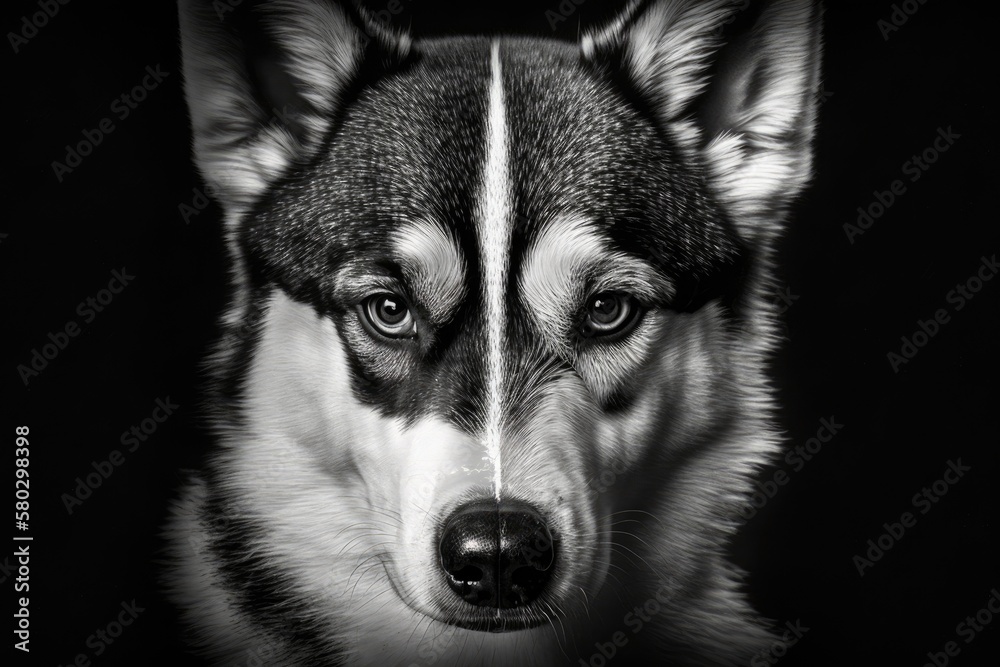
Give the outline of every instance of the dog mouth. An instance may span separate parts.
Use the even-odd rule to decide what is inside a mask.
[[[548,619],[526,611],[521,617],[512,617],[506,614],[486,620],[475,620],[463,618],[455,618],[447,621],[450,625],[467,630],[497,634],[511,633],[535,628],[544,625]]]
[[[465,564],[456,570],[455,575],[447,574],[446,579],[449,588],[457,594],[460,600],[449,599],[447,622],[461,628],[481,632],[504,633],[530,629],[544,624],[552,617],[539,613],[545,602],[536,598],[535,592],[543,588],[551,565],[544,569],[531,565],[500,566],[484,572],[479,566]]]
[[[388,563],[384,559],[383,564],[390,586],[399,599],[410,608],[438,622],[458,628],[478,632],[497,634],[511,633],[536,628],[553,621],[553,613],[537,612],[538,603],[507,609],[475,606],[451,599],[445,601],[431,609],[426,608],[401,589],[392,575]]]

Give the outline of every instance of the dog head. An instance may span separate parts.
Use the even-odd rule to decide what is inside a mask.
[[[255,576],[276,581],[271,609],[248,597],[243,602],[255,618],[293,608],[323,637],[349,653],[351,632],[400,624],[450,638],[441,655],[458,655],[468,640],[512,657],[560,643],[547,625],[570,624],[566,644],[585,639],[636,603],[655,598],[664,620],[653,635],[665,645],[719,652],[764,636],[746,616],[721,553],[752,471],[774,451],[762,361],[770,345],[773,314],[766,300],[772,247],[789,205],[810,177],[819,47],[817,9],[806,2],[776,1],[744,11],[738,2],[666,0],[632,4],[604,29],[586,34],[578,44],[527,38],[459,38],[411,41],[349,6],[306,0],[269,3],[239,19],[216,15],[214,5],[184,2],[181,12],[185,79],[199,168],[224,211],[236,293],[220,355],[220,398],[233,406],[212,475],[239,511],[263,559]],[[414,652],[405,637],[385,642],[402,657]]]

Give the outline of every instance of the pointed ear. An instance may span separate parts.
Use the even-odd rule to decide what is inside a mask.
[[[180,22],[185,92],[191,116],[195,160],[210,190],[231,219],[248,208],[288,168],[314,154],[366,62],[391,63],[405,59],[410,45],[409,39],[380,28],[354,8],[325,0],[275,1],[260,6],[217,9],[223,4],[206,0],[180,0]]]
[[[812,141],[817,110],[821,46],[820,10],[811,0],[766,0],[760,3],[736,0],[655,0],[651,2],[635,2],[607,28],[585,36],[581,46],[584,58],[618,72],[658,119],[664,129],[685,152],[700,161],[708,172],[709,184],[747,241],[766,239],[777,233],[785,210],[812,177]]]

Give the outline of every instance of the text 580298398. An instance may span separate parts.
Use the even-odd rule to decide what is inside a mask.
[[[15,428],[16,435],[15,448],[15,526],[20,533],[14,537],[14,541],[30,541],[31,537],[26,535],[29,525],[29,507],[30,487],[28,426],[19,426]],[[29,544],[20,544],[14,553],[18,568],[14,584],[14,591],[23,595],[17,599],[14,634],[16,638],[15,648],[29,653],[30,628],[29,613],[29,599],[26,594],[29,590],[30,561]]]

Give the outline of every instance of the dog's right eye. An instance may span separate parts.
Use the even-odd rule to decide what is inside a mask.
[[[362,322],[375,333],[382,336],[395,339],[404,338],[411,338],[416,336],[416,322],[406,300],[398,295],[390,293],[382,293],[370,296],[361,303],[359,307],[362,313]]]
[[[638,323],[642,315],[642,309],[631,295],[619,292],[602,292],[593,296],[588,300],[585,319],[580,329],[582,335],[589,338],[599,337],[609,339],[616,339],[626,334]]]

